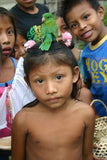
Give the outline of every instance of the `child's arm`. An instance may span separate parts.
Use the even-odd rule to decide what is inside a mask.
[[[93,139],[94,133],[95,119],[95,115],[93,110],[90,106],[84,111],[86,112],[85,119],[85,124],[86,126],[84,134],[84,138],[83,151],[83,160],[93,160],[93,155],[92,151],[93,147]]]
[[[23,110],[16,115],[14,121],[13,119],[12,130],[12,160],[25,160],[25,148],[26,132],[26,123],[25,119],[26,115],[24,114]]]

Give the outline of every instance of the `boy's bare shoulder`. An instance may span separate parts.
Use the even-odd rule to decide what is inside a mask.
[[[32,115],[33,112],[34,114],[33,109],[34,111],[33,107],[25,107],[27,108],[22,108],[15,116],[13,122],[18,124],[19,125],[23,125],[24,124],[25,126],[26,122],[27,124],[28,118],[29,120]]]
[[[87,118],[85,119],[92,117],[94,118],[95,117],[95,113],[93,109],[90,105],[86,103],[81,101],[77,101],[75,104],[75,107],[77,111],[79,114],[84,116],[85,117]]]
[[[15,116],[15,118],[18,117],[16,118],[21,117],[23,118],[27,113],[28,111],[28,108],[22,108]]]

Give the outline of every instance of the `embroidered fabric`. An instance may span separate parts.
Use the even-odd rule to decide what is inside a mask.
[[[14,79],[14,77],[6,83],[0,83],[0,138],[2,137],[9,136],[11,133],[11,129],[12,119],[11,110],[12,112],[9,96],[9,91],[10,91],[12,87],[12,83]],[[10,57],[12,60],[14,64],[15,70],[16,72],[17,64],[16,60],[12,57]]]

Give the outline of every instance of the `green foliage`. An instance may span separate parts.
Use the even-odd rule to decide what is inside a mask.
[[[107,26],[107,4],[106,2],[104,6],[105,12],[104,20],[103,20],[105,25]]]
[[[79,40],[76,42],[78,47],[76,48],[79,48],[81,50],[85,49],[84,48],[87,44],[88,43],[80,40]]]
[[[85,42],[81,41],[79,43],[79,49],[81,49],[82,50],[85,46]]]

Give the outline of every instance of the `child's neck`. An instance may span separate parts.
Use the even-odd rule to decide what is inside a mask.
[[[5,59],[4,58],[0,66],[0,83],[4,83],[7,82],[13,78],[14,74],[14,65],[10,57],[9,57]]]
[[[2,67],[6,65],[8,65],[12,62],[11,61],[10,57],[3,57],[1,64]]]
[[[98,44],[107,34],[107,27],[105,26],[104,26],[101,33],[100,33],[99,37],[97,37],[96,41],[91,42],[91,45],[94,46]]]
[[[31,14],[37,14],[39,10],[36,6],[37,5],[32,6],[28,8],[23,7],[18,4],[19,8],[23,10],[25,12]]]

